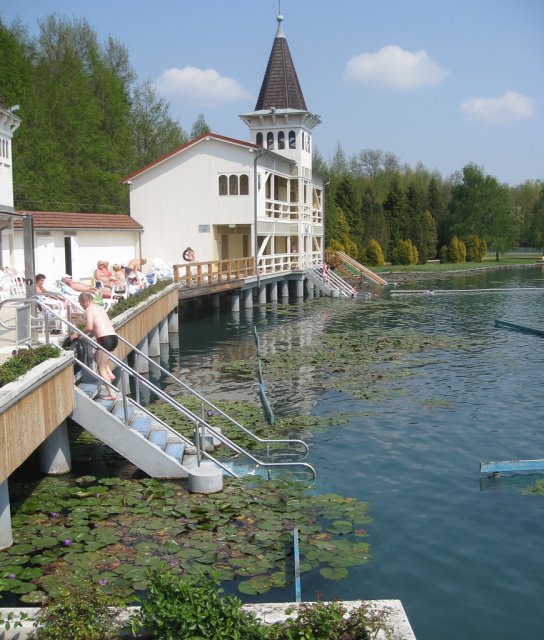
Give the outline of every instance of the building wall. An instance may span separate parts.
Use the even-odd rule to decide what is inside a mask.
[[[208,261],[218,259],[218,248],[213,229],[214,225],[252,225],[254,217],[253,208],[253,154],[245,147],[211,139],[196,144],[134,179],[130,190],[131,214],[145,229],[142,239],[142,253],[149,258],[159,257],[170,263],[182,263],[182,252],[188,245],[194,249],[197,261]],[[248,195],[219,195],[219,175],[246,174],[249,179]]]
[[[135,231],[119,231],[107,230],[103,231],[77,230],[72,237],[72,275],[74,279],[89,279],[96,268],[97,259],[109,260],[111,265],[116,262],[124,263],[140,255],[139,242],[140,233]],[[45,273],[47,277],[47,284],[59,279],[66,273],[64,231],[52,231],[47,235],[35,230],[35,265],[37,273]],[[13,233],[11,244],[13,249],[3,248],[3,263],[24,273],[23,231],[17,228]]]

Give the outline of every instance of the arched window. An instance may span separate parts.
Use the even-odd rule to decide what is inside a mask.
[[[273,150],[274,148],[274,136],[273,132],[268,132],[267,135],[267,148]]]
[[[289,130],[289,148],[291,149],[295,149],[296,147],[296,136],[295,131],[291,130],[290,132]]]
[[[285,149],[285,133],[284,131],[280,131],[278,134],[278,149]]]
[[[229,195],[238,195],[238,176],[234,175],[230,175],[229,178]]]
[[[258,132],[256,136],[256,143],[257,145],[262,147],[263,145],[263,134],[260,132]]]
[[[219,178],[219,195],[228,195],[228,180],[226,175],[220,175]]]
[[[247,174],[243,174],[241,175],[240,176],[240,195],[248,195],[249,193],[249,178]]]

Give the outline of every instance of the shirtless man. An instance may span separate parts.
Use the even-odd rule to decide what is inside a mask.
[[[109,366],[110,360],[108,353],[114,351],[118,343],[118,339],[109,317],[104,309],[93,302],[93,295],[89,292],[84,292],[79,295],[79,302],[85,312],[85,318],[86,324],[83,331],[86,335],[95,335],[97,343],[104,349],[97,349],[95,355],[96,362],[99,375],[106,381],[112,382],[115,378]],[[114,401],[117,397],[113,388],[106,384],[109,394],[101,399]],[[74,340],[78,338],[79,334],[72,334],[71,338]]]
[[[130,269],[136,272],[140,271],[141,272],[143,267],[147,262],[148,261],[144,258],[136,258],[132,260],[126,265],[129,269]]]

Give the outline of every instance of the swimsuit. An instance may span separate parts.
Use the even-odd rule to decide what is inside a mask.
[[[110,352],[114,350],[118,344],[118,339],[117,335],[108,335],[102,336],[97,338],[97,343],[106,350]]]

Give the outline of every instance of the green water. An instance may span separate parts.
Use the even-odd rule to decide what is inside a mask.
[[[334,380],[315,382],[310,367],[268,383],[269,400],[278,416],[309,412],[318,415],[348,414],[348,423],[311,437],[311,462],[319,472],[315,490],[350,495],[369,502],[373,523],[367,526],[373,558],[369,565],[351,568],[349,577],[340,582],[325,581],[317,572],[302,575],[302,599],[313,599],[317,590],[326,598],[401,598],[418,640],[479,640],[485,638],[500,640],[541,637],[544,563],[542,551],[544,498],[519,493],[543,475],[516,475],[491,481],[479,475],[479,461],[544,458],[542,337],[495,328],[494,318],[544,329],[544,274],[540,266],[533,269],[503,270],[461,275],[448,280],[417,282],[410,286],[417,289],[498,289],[494,292],[379,298],[368,302],[324,300],[302,306],[298,314],[269,309],[234,316],[217,312],[182,313],[180,343],[171,350],[171,364],[204,392],[217,397],[256,398],[256,387],[218,371],[219,364],[248,357],[255,352],[251,324],[257,323],[263,354],[313,348],[329,336],[370,332],[420,334],[444,340],[444,348],[427,349],[409,356],[396,366],[401,378],[385,380],[380,395],[355,400],[351,391],[335,389]],[[260,597],[260,601],[292,599],[292,592],[278,591]],[[539,291],[517,289],[535,286]]]

